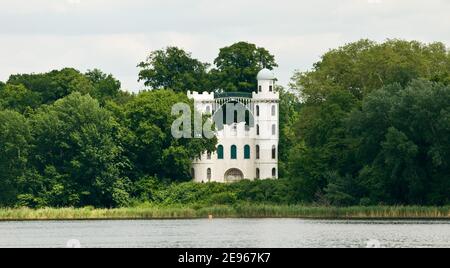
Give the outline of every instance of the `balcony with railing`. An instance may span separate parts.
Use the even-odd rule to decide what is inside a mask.
[[[228,98],[252,98],[252,93],[242,92],[225,92],[221,93],[215,93],[214,95],[215,99]]]

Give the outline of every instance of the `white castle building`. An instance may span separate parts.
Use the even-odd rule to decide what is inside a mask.
[[[194,160],[191,172],[195,182],[233,182],[245,179],[278,179],[279,113],[279,93],[275,91],[275,76],[269,69],[262,69],[257,76],[258,84],[257,92],[249,93],[208,93],[188,92],[188,97],[194,100],[195,109],[204,114],[211,114],[216,125],[216,135],[218,139],[217,151],[213,153],[206,153]],[[230,107],[235,107],[231,112]]]

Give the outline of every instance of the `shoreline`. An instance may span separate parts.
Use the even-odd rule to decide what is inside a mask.
[[[257,205],[218,206],[194,207],[136,207],[109,209],[79,208],[46,208],[40,209],[18,208],[0,208],[0,222],[13,221],[68,221],[107,220],[177,220],[200,219],[208,219],[212,214],[212,219],[283,219],[328,220],[450,220],[450,206],[440,207],[396,206],[352,207],[325,207],[294,205],[290,206],[284,205]]]

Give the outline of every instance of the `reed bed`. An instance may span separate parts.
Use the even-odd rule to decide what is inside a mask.
[[[140,206],[127,208],[107,209],[81,208],[54,208],[32,209],[26,208],[8,209],[0,209],[0,221],[45,220],[96,220],[109,219],[113,220],[128,219],[188,219],[207,218],[211,216],[215,218],[293,218],[316,219],[450,219],[450,206],[441,207],[395,206],[355,207],[327,207],[296,205],[274,205],[252,204],[242,204],[244,205],[226,206],[194,207],[171,207],[149,206]]]

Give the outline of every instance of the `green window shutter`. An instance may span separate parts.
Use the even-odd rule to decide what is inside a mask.
[[[237,148],[234,144],[232,147],[231,145],[231,159],[237,159]]]
[[[224,159],[224,147],[221,145],[219,145],[217,150],[218,158],[219,159]]]
[[[246,145],[244,148],[244,158],[246,159],[250,159],[251,157],[251,150],[249,145]]]

